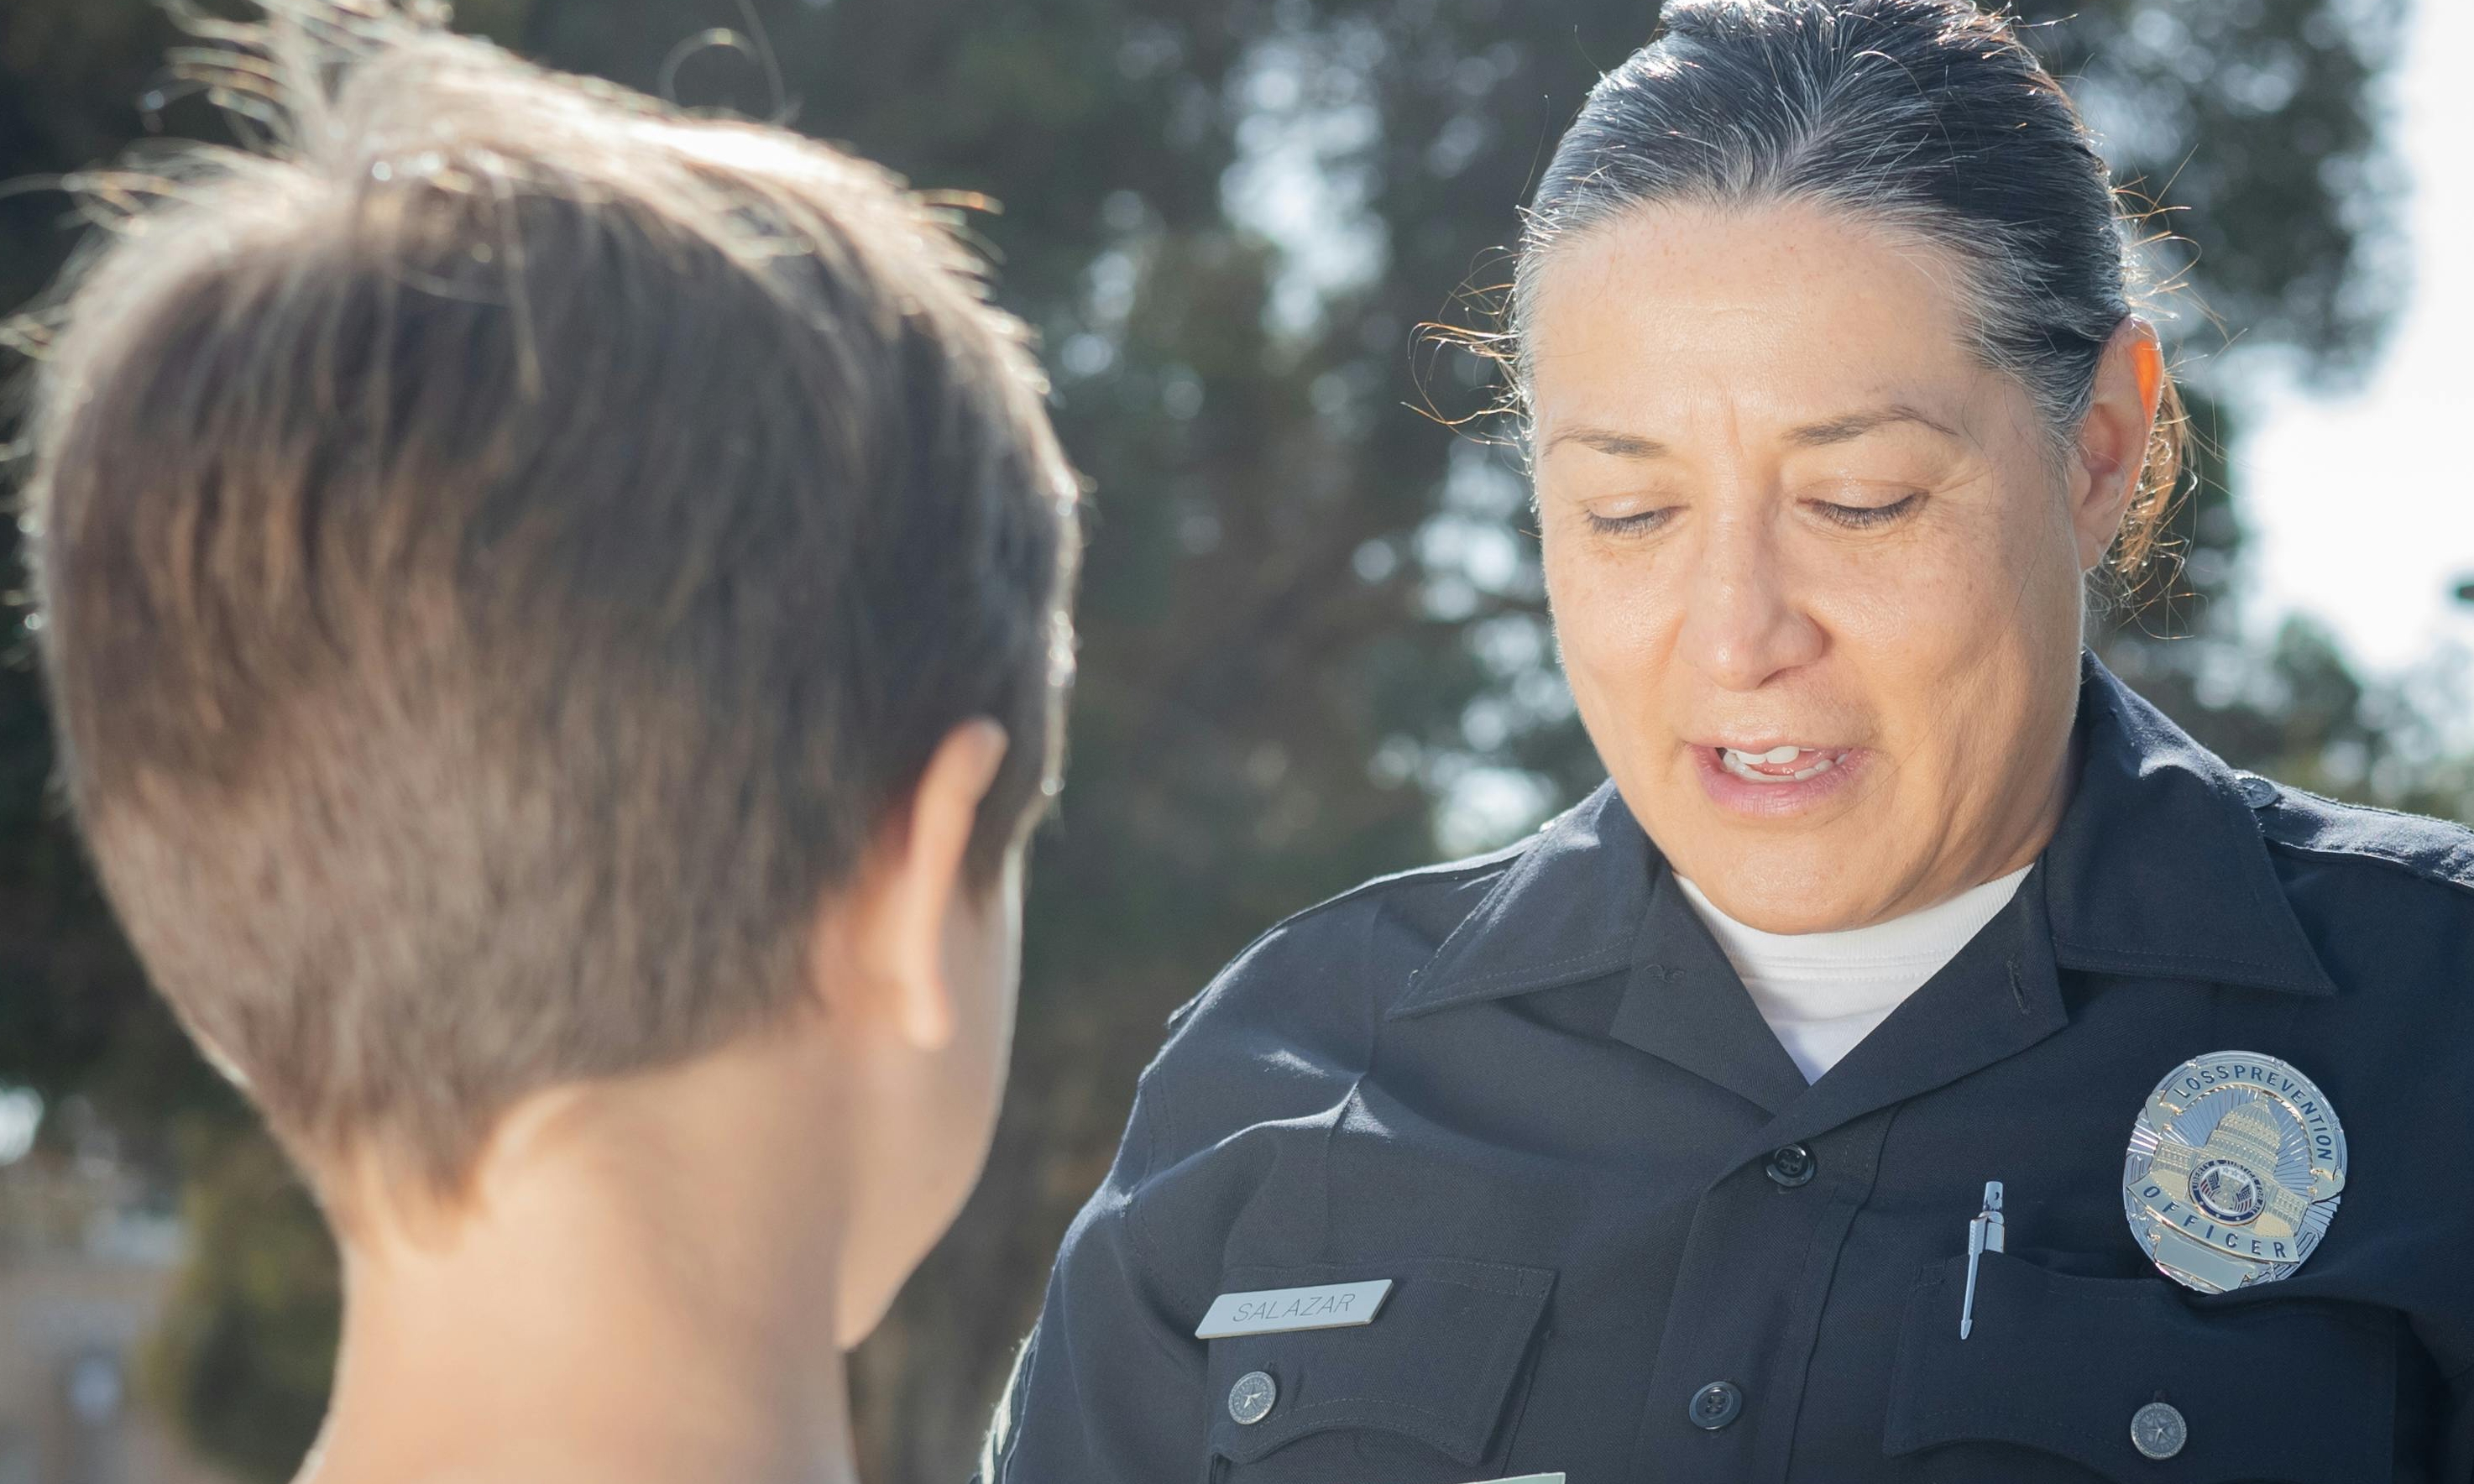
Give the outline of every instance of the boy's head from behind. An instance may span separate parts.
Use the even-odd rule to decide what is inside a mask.
[[[1069,651],[1074,494],[1015,324],[982,301],[976,263],[935,213],[866,163],[767,127],[691,119],[358,3],[318,8],[237,42],[225,63],[279,142],[266,152],[190,154],[76,277],[36,386],[33,496],[47,670],[69,795],[115,907],[156,982],[328,1195],[365,1180],[453,1207],[511,1110],[557,1088],[663,1073],[733,1046],[825,1033],[885,1055],[817,1108],[944,1131],[908,1152],[926,1213],[885,1218],[887,1249],[925,1250],[982,1156],[1010,1021],[1022,837],[1055,773]]]

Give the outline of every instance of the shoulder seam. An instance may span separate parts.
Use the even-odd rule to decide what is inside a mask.
[[[2474,878],[2404,855],[2359,845],[2333,847],[2282,839],[2270,834],[2266,837],[2266,842],[2274,848],[2301,856],[2329,861],[2361,861],[2403,871],[2418,879],[2474,894]],[[2423,818],[2429,816],[2404,815],[2411,818]]]
[[[2299,787],[2267,779],[2282,792],[2297,795],[2346,813],[2365,814],[2429,824],[2433,823],[2474,835],[2474,827],[2439,816],[2336,797]]]
[[[1505,865],[1531,848],[1540,834],[1535,833],[1521,841],[1488,854],[1462,861],[1418,867],[1375,877],[1278,919],[1247,942],[1202,987],[1170,1013],[1166,1024],[1174,1030],[1218,984],[1226,967],[1245,959],[1274,935],[1328,910],[1335,909],[1388,887],[1415,880],[1446,881],[1472,878]]]
[[[2261,815],[2262,838],[2268,845],[2302,856],[2330,861],[2360,860],[2400,869],[2419,879],[2474,893],[2474,830],[2458,821],[2375,805],[2336,798],[2295,786],[2277,783],[2279,792],[2311,801],[2339,815],[2364,815],[2436,827],[2461,837],[2457,845],[2438,862],[2360,843],[2325,844],[2309,838],[2295,839],[2282,809],[2272,809]]]

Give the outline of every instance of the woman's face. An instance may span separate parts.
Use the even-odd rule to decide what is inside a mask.
[[[1851,928],[1929,905],[2032,860],[2059,817],[2077,674],[2083,574],[2110,547],[2145,449],[2158,377],[2152,332],[2135,320],[2114,340],[2078,450],[2058,461],[2023,387],[1976,362],[1948,260],[1934,250],[1799,204],[1739,211],[1649,207],[1560,245],[1542,272],[1530,324],[1537,489],[1546,577],[1563,660],[1585,724],[1625,800],[1671,862],[1733,916],[1774,933]]]

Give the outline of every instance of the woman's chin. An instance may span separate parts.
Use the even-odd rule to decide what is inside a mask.
[[[1845,891],[1800,889],[1765,889],[1752,883],[1722,883],[1715,887],[1695,876],[1693,882],[1719,911],[1737,923],[1770,934],[1791,936],[1836,932],[1862,926],[1876,917],[1875,905]]]
[[[1644,816],[1648,831],[1670,864],[1735,920],[1772,933],[1800,934],[1856,927],[1879,912],[1880,884],[1901,874],[1893,845],[1896,821],[1852,788],[1864,782],[1867,766],[1879,770],[1879,756],[1858,750],[1848,761],[1810,779],[1779,784],[1747,782],[1712,764],[1667,785],[1666,797]]]

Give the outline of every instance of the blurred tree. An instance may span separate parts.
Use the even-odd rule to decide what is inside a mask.
[[[142,1379],[151,1398],[170,1405],[203,1451],[250,1478],[290,1478],[323,1416],[341,1296],[331,1242],[314,1206],[273,1142],[211,1115],[181,1119],[180,1154],[186,1180],[181,1213],[190,1253],[168,1319],[151,1345]]]
[[[1597,73],[1645,38],[1655,7],[1640,0],[495,0],[466,17],[544,61],[845,139],[930,186],[987,191],[1005,209],[980,226],[1003,262],[1003,296],[1042,331],[1065,439],[1098,490],[1071,788],[1038,852],[1015,1087],[981,1193],[855,1367],[871,1479],[958,1480],[1067,1218],[1102,1174],[1163,1016],[1262,926],[1352,881],[1522,825],[1597,780],[1555,672],[1516,463],[1499,447],[1436,426],[1487,401],[1481,364],[1413,350],[1419,323],[1477,314],[1541,158]],[[2124,176],[2187,208],[2157,255],[2224,322],[2341,377],[2377,345],[2388,290],[2374,250],[2387,230],[2371,85],[2394,45],[2401,0],[2033,0],[2037,45],[2085,98]],[[197,1271],[162,1348],[161,1385],[219,1456],[269,1479],[306,1443],[332,1318],[329,1260],[240,1120],[188,1115],[222,1099],[143,993],[41,791],[49,765],[36,689],[20,658],[0,689],[0,1080],[89,1094],[189,1196]],[[2263,666],[2231,642],[2207,600],[2224,591],[2241,534],[2220,462],[2204,461],[2178,577],[2124,596],[2108,647],[2141,682],[2234,757],[2365,791],[2402,797],[2434,773],[2380,769],[2385,716],[2325,641],[2296,627]],[[39,176],[109,155],[135,133],[168,32],[149,0],[9,0],[0,17],[0,179]],[[13,303],[49,278],[68,244],[60,196],[27,192],[0,200],[0,296]],[[2210,351],[2197,298],[2180,297],[2185,362]],[[2221,443],[2228,414],[2200,382],[2197,413]],[[173,104],[168,128],[211,127]],[[745,44],[687,40],[725,27]]]

